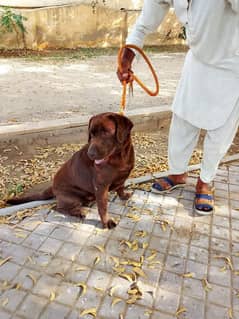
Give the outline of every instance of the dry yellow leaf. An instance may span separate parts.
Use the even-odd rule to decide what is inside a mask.
[[[135,273],[140,276],[143,277],[147,277],[143,270],[142,269],[138,267],[134,267],[133,269],[134,273]]]
[[[32,281],[34,285],[36,284],[36,280],[34,276],[31,274],[27,274],[26,277],[29,277]]]
[[[202,284],[205,291],[208,291],[212,289],[212,287],[206,278],[203,278],[202,280]]]
[[[138,230],[140,231],[136,231],[135,234],[136,237],[142,237],[143,238],[147,236],[147,232],[142,230]]]
[[[110,257],[115,264],[114,266],[117,267],[119,266],[119,258],[112,256],[110,256]]]
[[[6,263],[13,258],[11,257],[13,256],[10,256],[0,261],[0,267]]]
[[[25,238],[28,236],[25,234],[20,232],[16,232],[15,235],[16,237],[21,238]]]
[[[5,298],[2,303],[2,305],[3,307],[7,305],[9,301],[9,298]]]
[[[100,251],[102,254],[105,250],[104,246],[98,245],[94,245],[93,247]]]
[[[157,251],[153,251],[155,250],[151,251],[151,255],[145,259],[149,260],[147,261],[151,261],[156,258],[157,254]]]
[[[82,289],[80,295],[81,296],[82,296],[86,293],[87,289],[86,285],[83,283],[77,283],[76,286],[81,288]]]
[[[139,249],[139,245],[138,241],[134,240],[132,243],[132,248],[131,246],[132,251],[137,251]]]
[[[233,319],[233,311],[231,307],[228,311],[228,313],[229,319]]]
[[[185,273],[181,275],[183,276],[181,277],[186,278],[192,278],[194,274],[192,273]]]
[[[131,273],[120,273],[119,276],[126,279],[131,282],[135,281],[135,275]]]
[[[55,275],[58,275],[62,277],[63,279],[65,277],[64,273],[60,272],[56,272]]]
[[[87,314],[94,316],[92,317],[96,317],[96,308],[89,308],[91,309],[87,309],[81,312],[80,316],[82,316],[89,315]]]
[[[122,299],[118,298],[114,298],[111,305],[112,307],[118,303],[122,301]]]
[[[77,271],[83,271],[87,270],[87,267],[81,266],[79,267],[78,267],[74,270]]]
[[[127,263],[127,265],[130,265],[136,267],[141,267],[142,265],[142,263],[141,262],[137,262],[132,260],[128,260]]]
[[[31,256],[27,256],[27,260],[31,263],[34,264],[35,263]]]
[[[129,288],[127,292],[129,295],[134,295],[138,294],[138,289],[134,288]]]
[[[134,304],[139,298],[140,300],[140,297],[136,295],[134,295],[125,302],[128,304]]]
[[[176,312],[175,315],[176,316],[178,316],[182,313],[184,313],[188,310],[184,307],[179,308]]]
[[[94,260],[94,265],[97,265],[100,261],[100,257],[98,255]]]
[[[117,286],[112,286],[109,290],[109,296],[113,296],[114,291],[118,288],[116,287],[120,287],[116,285]]]
[[[56,297],[56,296],[55,292],[51,292],[50,295],[50,301],[54,301]]]
[[[126,216],[127,217],[131,219],[136,222],[137,222],[142,219],[141,218],[141,217],[135,214],[129,213],[127,213]]]
[[[144,313],[144,315],[149,316],[154,312],[150,310],[146,310]]]
[[[124,245],[129,246],[127,247],[131,249],[132,245],[133,244],[129,241],[125,240],[121,240],[120,243],[120,245]]]
[[[225,272],[227,269],[227,267],[225,266],[222,267],[218,270],[221,272]],[[235,272],[234,271],[234,273],[235,273]]]
[[[94,287],[95,290],[101,292],[105,291],[104,290],[103,288],[98,287]]]
[[[232,271],[233,271],[233,266],[230,258],[225,256],[214,256],[215,259],[223,259]]]

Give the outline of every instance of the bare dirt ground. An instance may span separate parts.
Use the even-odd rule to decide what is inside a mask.
[[[14,145],[6,149],[0,149],[0,206],[5,206],[4,201],[9,197],[25,191],[29,191],[33,187],[34,191],[44,189],[60,166],[75,152],[79,150],[82,145],[78,144],[63,144],[59,145],[50,145],[43,147],[35,146],[29,153],[29,147],[27,152],[23,149],[19,149]],[[136,165],[130,177],[138,177],[150,173],[166,171],[168,169],[167,160],[167,146],[169,122],[157,132],[147,133],[135,133],[133,136],[133,143],[135,148],[136,158]],[[203,134],[201,134],[198,145],[193,154],[190,164],[199,164],[202,158],[202,154]],[[228,156],[239,152],[239,135],[238,133],[228,153]],[[148,189],[149,185],[135,186],[138,188]]]
[[[122,91],[121,86],[116,76],[117,58],[117,52],[113,50],[101,51],[70,52],[67,54],[61,51],[47,54],[43,52],[33,55],[29,53],[24,55],[24,52],[0,52],[0,80],[1,100],[1,110],[0,125],[9,125],[24,122],[64,118],[92,114],[107,111],[118,111]],[[134,90],[134,97],[130,99],[127,107],[129,110],[171,105],[176,88],[186,52],[165,52],[149,51],[148,54],[157,72],[161,87],[159,96],[155,98],[149,97],[136,84]],[[151,76],[143,61],[139,60],[135,64],[135,72],[144,82],[150,86]],[[23,56],[15,58],[15,56]]]

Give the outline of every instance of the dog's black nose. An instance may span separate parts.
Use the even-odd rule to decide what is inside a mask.
[[[97,157],[97,152],[96,148],[92,147],[89,147],[87,153],[90,159],[93,160]]]

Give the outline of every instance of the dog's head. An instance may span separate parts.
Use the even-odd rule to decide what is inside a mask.
[[[99,164],[104,161],[118,149],[124,145],[130,137],[130,133],[133,126],[133,123],[126,117],[122,115],[115,113],[108,112],[94,116],[90,119],[88,131],[89,136],[88,140],[89,144],[88,153],[89,158]]]

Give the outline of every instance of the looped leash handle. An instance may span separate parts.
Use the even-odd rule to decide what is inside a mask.
[[[118,53],[118,67],[121,72],[121,66],[122,54],[124,49],[127,48],[133,49],[139,52],[144,59],[150,70],[153,76],[155,83],[155,90],[153,91],[148,88],[136,75],[132,74],[133,81],[135,80],[145,92],[151,96],[155,96],[158,95],[159,91],[159,83],[157,75],[150,61],[146,55],[141,48],[140,48],[135,45],[131,44],[128,44],[121,47]],[[120,109],[119,113],[124,115],[124,112],[126,104],[126,99],[127,85],[126,81],[123,81],[122,85],[123,85],[122,97],[121,98]],[[129,84],[132,85],[132,82]]]

